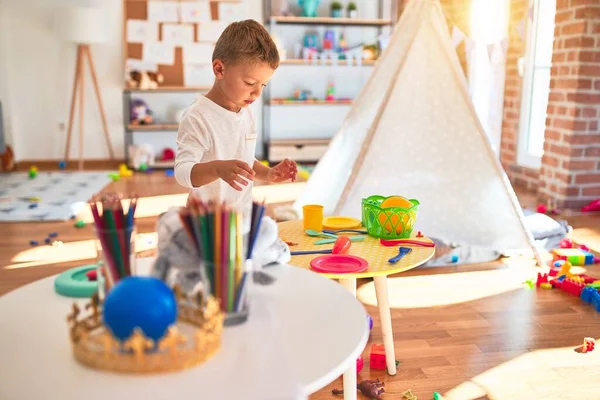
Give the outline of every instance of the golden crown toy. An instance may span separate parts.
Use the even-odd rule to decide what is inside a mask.
[[[98,369],[124,373],[151,373],[176,371],[191,367],[206,361],[216,353],[220,347],[224,316],[220,309],[219,302],[211,296],[205,299],[201,292],[191,298],[183,294],[177,285],[172,291],[176,306],[176,321],[168,326],[164,335],[154,335],[154,339],[146,335],[140,327],[133,328],[133,333],[126,337],[118,335],[114,326],[109,327],[105,323],[108,319],[105,307],[114,288],[107,295],[106,301],[101,301],[96,293],[85,307],[88,312],[84,317],[78,305],[74,302],[71,313],[67,316],[74,357],[79,362],[87,366]]]

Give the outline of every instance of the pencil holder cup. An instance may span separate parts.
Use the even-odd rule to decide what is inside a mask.
[[[205,260],[201,260],[201,280],[203,284],[203,289],[205,294],[211,295],[218,301],[220,309],[225,315],[224,326],[231,326],[241,324],[247,321],[249,316],[250,298],[250,292],[253,279],[252,278],[253,269],[251,259],[244,261],[231,260],[230,262],[216,262]]]
[[[96,260],[97,270],[98,290],[100,298],[103,299],[106,293],[118,282],[126,277],[136,275],[136,255],[135,246],[136,228],[134,226],[124,229],[94,229],[96,236],[95,243],[97,254]]]
[[[309,230],[322,231],[323,227],[323,211],[324,207],[321,205],[303,205],[303,220],[304,230]]]

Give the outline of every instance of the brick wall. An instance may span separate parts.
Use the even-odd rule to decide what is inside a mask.
[[[555,199],[559,206],[566,208],[577,208],[600,196],[600,132],[598,124],[600,113],[600,0],[557,0],[555,35],[553,54],[548,113],[543,162],[540,179],[540,196],[545,199]]]
[[[502,165],[513,184],[533,190],[537,187],[539,178],[539,170],[524,167],[517,165],[517,155],[521,102],[521,96],[523,81],[518,72],[518,60],[525,55],[526,39],[520,37],[517,30],[517,26],[528,13],[528,0],[511,0],[509,26],[509,41],[507,53],[503,119],[500,158]]]

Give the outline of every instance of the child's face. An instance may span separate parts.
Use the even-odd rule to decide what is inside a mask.
[[[248,106],[254,102],[262,93],[263,89],[272,76],[274,71],[267,63],[251,64],[222,65],[219,60],[215,60],[217,65],[215,65],[215,74],[226,100],[237,107],[243,108]]]

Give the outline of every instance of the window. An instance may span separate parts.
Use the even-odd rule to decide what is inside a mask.
[[[525,59],[525,72],[522,95],[519,139],[517,157],[517,164],[532,168],[540,168],[543,152],[548,100],[550,89],[551,66],[554,35],[554,24],[556,9],[556,0],[532,0],[534,8],[534,18],[528,31],[527,40]]]

